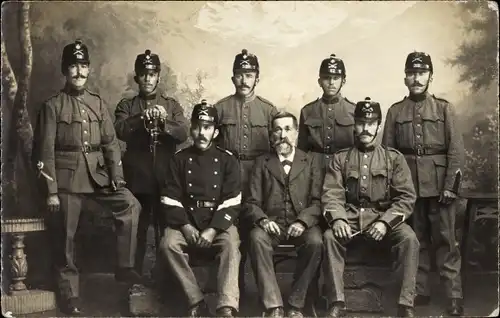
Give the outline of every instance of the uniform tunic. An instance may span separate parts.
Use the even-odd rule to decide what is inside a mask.
[[[340,96],[328,101],[322,98],[319,98],[303,107],[300,114],[299,127],[298,148],[306,152],[310,152],[320,159],[323,166],[323,174],[332,156],[332,154],[341,149],[354,145],[354,120],[353,116],[354,112],[355,104]]]
[[[63,298],[78,297],[79,291],[78,271],[74,261],[74,237],[77,230],[83,199],[91,199],[110,209],[116,221],[118,267],[130,268],[134,266],[134,257],[136,245],[137,222],[141,206],[127,188],[119,188],[115,193],[110,190],[111,179],[121,175],[120,157],[121,155],[110,116],[99,95],[86,90],[78,92],[65,88],[43,104],[38,119],[34,151],[37,160],[43,163],[43,171],[53,179],[43,178],[48,194],[57,194],[60,201],[60,211],[51,215],[48,220],[58,277],[59,292]]]
[[[399,300],[400,305],[412,306],[415,292],[415,282],[418,263],[418,256],[419,244],[414,232],[405,223],[399,224],[412,213],[416,197],[415,191],[408,166],[402,154],[392,148],[386,149],[379,144],[363,151],[356,147],[342,150],[336,153],[328,166],[324,181],[322,199],[321,197],[323,213],[330,227],[324,234],[325,245],[327,252],[324,264],[327,293],[330,302],[339,301],[344,301],[343,274],[345,262],[345,242],[341,242],[334,236],[331,228],[336,220],[343,220],[349,224],[353,233],[366,231],[373,222],[380,221],[386,224],[388,231],[384,239],[389,241],[396,250],[398,268],[403,268],[403,280]]]
[[[244,188],[248,183],[248,177],[255,159],[260,155],[265,153],[269,153],[271,149],[269,133],[273,116],[278,112],[276,108],[272,103],[261,97],[256,95],[246,98],[240,97],[236,95],[231,95],[218,102],[214,105],[218,112],[220,128],[220,135],[217,139],[217,144],[221,147],[230,151],[240,160],[241,178],[241,183]]]
[[[138,242],[136,258],[136,269],[141,273],[144,256],[146,251],[147,233],[152,215],[156,213],[154,222],[158,222],[159,227],[164,227],[160,218],[160,206],[158,198],[160,187],[164,184],[167,164],[175,152],[177,146],[187,139],[188,123],[178,102],[172,98],[157,94],[146,96],[140,94],[134,97],[122,99],[118,104],[115,110],[115,127],[118,138],[126,142],[127,148],[123,158],[123,168],[128,187],[134,194],[140,202],[143,208],[140,216],[138,228]],[[141,117],[145,109],[153,107],[159,105],[165,108],[167,115],[166,119],[159,123],[159,133],[153,168],[153,153],[150,148],[151,138],[144,125],[145,121]]]
[[[183,109],[177,101],[172,98],[157,94],[150,97],[143,97],[139,95],[132,98],[122,99],[118,104],[115,111],[115,126],[118,138],[119,138],[127,143],[127,150],[123,159],[125,177],[129,188],[135,193],[150,193],[157,192],[159,187],[163,185],[165,176],[167,163],[176,150],[176,146],[182,143],[187,139],[188,133],[188,122],[183,113]],[[144,120],[140,118],[145,109],[154,107],[156,104],[164,107],[167,113],[167,118],[160,126],[160,133],[158,137],[158,143],[156,147],[156,166],[152,169],[153,158],[150,149],[150,136],[144,126]]]
[[[189,245],[180,230],[183,225],[190,224],[197,228],[200,232],[208,228],[213,228],[218,231],[210,250],[214,252],[217,263],[217,289],[218,295],[217,308],[228,306],[238,309],[239,300],[238,277],[238,269],[241,256],[239,250],[239,236],[236,228],[233,224],[238,216],[241,202],[240,175],[237,159],[231,153],[212,145],[208,150],[202,151],[192,146],[178,152],[170,161],[167,174],[166,184],[162,190],[161,202],[164,206],[165,219],[168,227],[162,240],[161,249],[175,276],[181,285],[190,305],[194,305],[205,298],[189,265],[189,252],[197,253],[201,251]]]
[[[464,147],[462,135],[457,125],[456,115],[452,105],[448,101],[436,97],[427,92],[420,99],[405,98],[401,101],[391,106],[388,111],[383,136],[383,143],[399,150],[404,154],[411,171],[418,197],[413,218],[413,225],[421,244],[420,262],[417,286],[417,294],[430,295],[428,279],[430,268],[429,250],[431,243],[431,235],[436,247],[436,260],[441,275],[444,279],[448,297],[462,298],[462,290],[460,272],[461,259],[455,229],[455,222],[458,200],[447,206],[438,203],[439,195],[445,190],[454,191],[460,194],[461,188],[454,185],[457,171],[463,171],[464,159]]]

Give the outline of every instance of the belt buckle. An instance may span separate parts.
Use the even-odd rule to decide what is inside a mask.
[[[419,148],[417,148],[417,152],[416,150],[417,156],[421,156],[425,153],[424,152],[423,150],[425,149]]]
[[[83,150],[85,153],[89,153],[91,148],[90,149],[90,145],[85,145],[83,146]]]
[[[198,208],[202,208],[201,203],[201,201],[197,200],[196,203],[196,207]]]

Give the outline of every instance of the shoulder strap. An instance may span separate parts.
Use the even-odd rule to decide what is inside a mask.
[[[387,147],[384,145],[381,146],[384,148],[385,155],[386,167],[387,176],[386,183],[385,200],[389,200],[390,198],[390,187],[392,174],[391,176],[389,166],[390,157],[388,147]]]

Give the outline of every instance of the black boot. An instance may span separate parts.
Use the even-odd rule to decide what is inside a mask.
[[[399,305],[398,307],[397,316],[400,317],[415,317],[415,311],[413,307],[403,306],[405,305]]]
[[[447,314],[451,316],[463,316],[464,312],[463,305],[463,300],[459,298],[452,298],[451,297],[449,306],[447,309]]]

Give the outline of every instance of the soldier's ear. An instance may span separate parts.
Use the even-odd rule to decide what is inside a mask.
[[[255,82],[255,87],[259,82],[260,78],[257,76]]]
[[[342,80],[342,86],[344,86],[346,82],[346,77],[344,76]]]
[[[217,138],[217,137],[219,134],[219,129],[217,128],[215,128],[214,132],[213,139]]]
[[[236,85],[236,83],[234,75],[231,77],[231,79],[232,83]]]
[[[430,84],[433,80],[433,73],[430,73],[429,78],[429,82]]]
[[[138,80],[138,76],[136,75],[135,74],[134,79],[135,83],[139,84]]]

